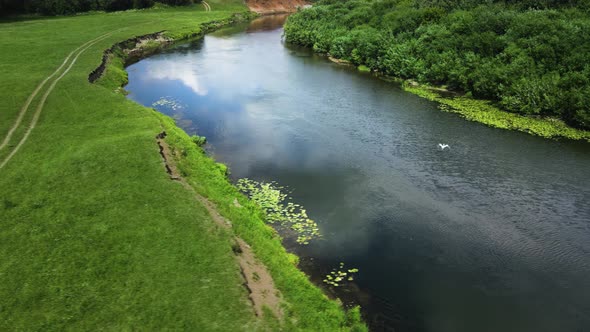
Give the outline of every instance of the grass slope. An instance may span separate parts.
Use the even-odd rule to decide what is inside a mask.
[[[209,1],[214,11],[205,13],[203,7],[136,11],[17,21],[0,23],[0,77],[0,138],[5,136],[29,94],[62,63],[68,53],[88,41],[108,32],[115,32],[87,50],[49,96],[37,126],[23,147],[0,173],[0,330],[150,330],[173,329],[208,331],[274,329],[277,322],[256,320],[247,301],[247,294],[231,251],[231,233],[215,226],[205,209],[182,186],[167,177],[154,138],[164,127],[170,134],[171,145],[177,150],[191,141],[168,118],[132,102],[106,84],[89,84],[86,76],[98,65],[103,50],[123,39],[166,29],[174,36],[198,31],[198,25],[206,21],[227,19],[233,12],[246,9],[238,2],[226,4],[219,1]],[[285,253],[278,237],[260,220],[260,211],[238,194],[211,160],[193,145],[181,162],[182,168],[196,188],[220,205],[222,212],[235,222],[237,232],[246,240],[269,268],[287,302],[287,329],[344,330],[358,322],[358,311],[346,315],[339,305],[327,299],[294,265],[295,258]],[[228,201],[237,196],[246,208],[237,212],[229,209]],[[26,130],[22,125],[9,145],[14,146]],[[22,123],[30,123],[36,101]],[[106,77],[116,83],[121,77]],[[6,156],[6,150],[0,151],[0,160]]]

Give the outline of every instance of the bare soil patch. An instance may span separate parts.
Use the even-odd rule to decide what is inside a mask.
[[[246,4],[250,10],[257,13],[266,15],[268,14],[291,13],[296,12],[299,8],[303,8],[310,5],[310,3],[304,0],[246,0]]]

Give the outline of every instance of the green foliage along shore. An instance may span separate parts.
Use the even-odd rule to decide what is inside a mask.
[[[476,98],[490,100],[500,109],[529,117],[561,119],[571,127],[590,130],[590,1],[481,1],[471,0],[455,1],[433,0],[322,0],[309,9],[303,10],[289,18],[285,28],[287,42],[312,47],[318,53],[327,53],[336,58],[343,59],[389,76],[414,80],[420,83],[440,85]]]

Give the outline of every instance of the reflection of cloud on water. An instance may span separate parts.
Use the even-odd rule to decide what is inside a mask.
[[[240,173],[248,173],[250,167],[252,162],[252,149],[244,148],[245,146],[255,147],[256,160],[276,160],[277,154],[280,154],[282,148],[286,143],[284,140],[284,135],[277,135],[276,130],[272,122],[264,118],[268,115],[268,111],[258,103],[246,103],[239,114],[224,114],[228,117],[223,121],[225,129],[224,132],[228,136],[223,137],[224,145],[230,147],[233,155],[232,159],[237,160],[240,165]],[[240,139],[236,139],[236,134]]]
[[[238,112],[217,112],[216,116],[221,118],[223,131],[216,131],[218,149],[224,150],[223,154],[231,155],[232,162],[239,166],[239,175],[247,176],[253,170],[263,165],[275,169],[287,169],[292,168],[309,170],[314,169],[321,169],[331,162],[334,156],[333,152],[326,152],[325,144],[326,140],[325,133],[320,132],[310,123],[294,125],[294,122],[305,121],[300,113],[294,112],[286,113],[273,110],[264,102],[255,101],[242,104]]]
[[[216,57],[218,54],[225,55],[231,52],[242,52],[242,43],[234,38],[222,38],[223,36],[216,35],[214,36],[207,36],[207,42],[208,46],[207,51],[208,54],[214,54]]]
[[[199,77],[195,71],[194,64],[187,62],[178,62],[165,60],[163,61],[158,61],[158,66],[148,66],[147,75],[149,79],[160,80],[173,80],[180,81],[198,95],[203,96],[207,95],[208,92],[205,86],[199,82]]]

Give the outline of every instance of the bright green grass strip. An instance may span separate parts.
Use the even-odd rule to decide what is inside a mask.
[[[497,128],[521,131],[535,135],[550,138],[557,138],[561,137],[578,140],[585,140],[590,141],[590,132],[573,128],[568,126],[562,121],[558,119],[548,118],[539,118],[527,117],[520,115],[503,111],[492,105],[489,101],[472,99],[472,98],[461,96],[450,98],[442,96],[433,89],[423,86],[411,85],[403,82],[402,86],[404,90],[441,104],[441,109],[447,111],[460,114],[468,120],[482,123]]]

